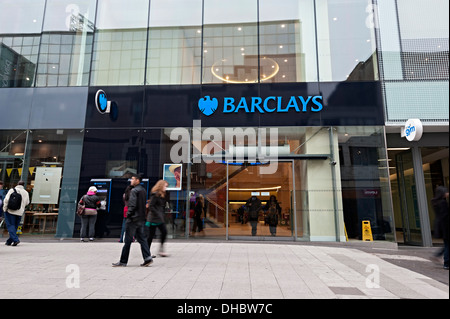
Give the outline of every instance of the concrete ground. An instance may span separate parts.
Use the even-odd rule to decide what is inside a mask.
[[[128,267],[112,268],[111,263],[118,261],[123,244],[107,239],[82,243],[75,239],[64,240],[23,238],[22,242],[16,247],[0,245],[0,298],[81,299],[151,298],[156,299],[342,299],[350,298],[367,299],[377,298],[388,299],[449,299],[448,272],[428,259],[435,249],[407,248],[366,243],[362,246],[349,243],[320,243],[247,242],[195,240],[168,240],[167,251],[170,255],[166,258],[156,257],[151,267],[140,267],[142,260],[139,244],[133,242]],[[157,253],[160,244],[156,240],[151,253]]]

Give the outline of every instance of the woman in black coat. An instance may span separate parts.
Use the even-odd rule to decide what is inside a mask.
[[[444,242],[444,248],[438,252],[435,256],[438,257],[444,256],[444,269],[449,270],[449,248],[448,244],[449,240],[449,208],[447,200],[449,193],[447,189],[442,186],[438,186],[435,193],[435,197],[431,201],[434,209],[435,217],[434,234],[436,238],[442,238]]]

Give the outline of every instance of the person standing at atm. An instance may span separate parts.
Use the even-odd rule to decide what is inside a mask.
[[[84,213],[81,217],[81,224],[80,239],[83,243],[85,238],[89,237],[89,241],[93,241],[95,232],[95,226],[97,219],[97,209],[100,207],[101,203],[100,199],[97,195],[97,189],[95,186],[91,186],[88,190],[87,194],[80,199],[79,203],[85,205],[85,209]]]

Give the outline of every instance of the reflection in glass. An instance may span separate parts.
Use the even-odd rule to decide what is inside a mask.
[[[390,187],[389,183],[391,160],[386,157],[386,152],[383,127],[339,127],[337,131],[339,144],[339,160],[342,190],[343,211],[346,230],[349,238],[362,239],[362,220],[370,220],[374,240],[395,240]]]
[[[236,0],[228,1],[212,0],[205,2],[204,7],[203,72],[203,83],[231,83],[229,84],[258,82],[259,72],[257,16],[257,2],[250,0]],[[239,10],[232,10],[235,8],[239,8]]]
[[[201,59],[202,17],[202,0],[156,0],[151,2],[149,28],[149,39],[147,77],[147,84],[200,84]],[[166,14],[170,11],[170,15]]]
[[[37,86],[86,86],[88,85],[93,35],[94,30],[95,4],[95,0],[80,0],[76,1],[70,0],[48,0],[47,3],[42,37],[40,51],[37,81]]]
[[[314,12],[313,0],[285,0],[281,2],[276,0],[260,0],[260,10],[259,14],[260,24],[260,53],[262,58],[260,67],[261,81],[278,82],[310,82],[317,81],[317,69]],[[274,63],[264,63],[267,59],[271,59]],[[278,72],[273,72],[278,68]]]
[[[319,57],[319,81],[373,81],[378,79],[376,47],[373,18],[373,5],[365,0],[353,0],[349,1],[335,0],[317,0],[316,5],[317,33]]]
[[[98,4],[96,26],[96,33],[94,44],[91,78],[91,85],[144,85],[147,33],[149,1],[143,0],[130,0],[125,2],[120,0],[99,0]]]
[[[2,130],[0,133],[0,181],[4,181],[4,188],[8,189],[17,185],[17,183],[21,178],[18,170],[22,168],[27,138],[27,131],[8,131]]]
[[[33,1],[21,0],[4,0],[0,2],[0,88],[5,87],[29,87],[33,86],[38,57],[40,37],[45,0],[37,0]]]

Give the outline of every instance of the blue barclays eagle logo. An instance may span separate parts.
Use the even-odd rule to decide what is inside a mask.
[[[100,95],[99,93],[99,107],[102,112],[105,112],[107,109],[107,98],[105,93],[101,93]]]
[[[210,99],[212,98],[209,96],[204,96],[206,97],[200,99],[198,103],[199,110],[205,115],[207,116],[211,116],[217,110],[218,106],[218,102],[217,98]]]

